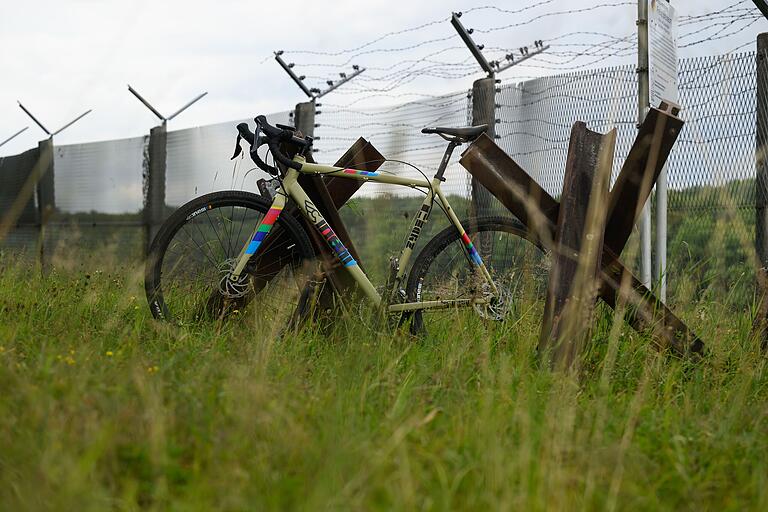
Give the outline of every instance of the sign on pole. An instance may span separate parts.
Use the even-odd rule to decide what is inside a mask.
[[[649,4],[648,11],[648,29],[649,47],[648,51],[649,63],[649,94],[650,106],[657,108],[661,99],[679,103],[678,92],[677,20],[677,13],[672,5],[666,0],[647,0]]]

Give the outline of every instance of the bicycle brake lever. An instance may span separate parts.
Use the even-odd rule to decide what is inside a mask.
[[[233,160],[242,154],[243,151],[241,145],[242,136],[238,133],[236,141],[236,146],[233,154],[230,160]]]

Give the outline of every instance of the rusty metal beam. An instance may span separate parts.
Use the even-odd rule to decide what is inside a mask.
[[[637,330],[649,329],[660,347],[668,347],[678,354],[699,353],[704,351],[703,342],[668,308],[651,293],[620,261],[618,257],[627,239],[619,247],[616,243],[624,238],[627,220],[621,210],[620,198],[638,201],[643,197],[646,187],[642,186],[649,172],[652,178],[663,165],[673,144],[664,138],[676,137],[683,122],[673,118],[672,113],[652,108],[640,131],[622,171],[624,184],[614,185],[610,198],[608,216],[617,214],[621,217],[612,221],[609,216],[602,255],[599,296],[614,309],[620,299],[630,306],[626,320]],[[460,162],[474,178],[491,191],[509,211],[528,227],[530,240],[546,250],[553,251],[560,204],[540,186],[510,157],[490,139],[483,134],[462,155]],[[657,141],[658,152],[654,158],[641,152],[651,153],[653,140]],[[664,135],[660,144],[654,134],[656,129],[662,129]],[[637,208],[630,208],[630,215],[635,218]],[[659,115],[666,118],[663,123],[659,123]],[[609,246],[609,229],[616,230],[611,233]]]
[[[604,228],[604,215],[607,199],[615,146],[616,134],[615,129],[605,135],[589,130],[584,122],[578,122],[572,127],[555,236],[555,250],[552,254],[548,288],[538,348],[539,354],[555,367],[569,368],[575,360],[585,343],[597,296]]]
[[[605,245],[618,255],[621,253],[649,197],[654,184],[664,166],[684,123],[677,115],[680,110],[678,106],[668,103],[662,103],[661,109],[651,108],[638,132],[636,139],[611,190],[608,206]]]

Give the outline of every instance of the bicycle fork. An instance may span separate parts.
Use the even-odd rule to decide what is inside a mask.
[[[242,248],[238,257],[237,262],[229,278],[231,281],[238,281],[251,257],[256,253],[259,247],[267,236],[276,222],[283,210],[287,202],[287,196],[281,187],[276,193],[272,205],[267,213],[251,235],[247,244]]]

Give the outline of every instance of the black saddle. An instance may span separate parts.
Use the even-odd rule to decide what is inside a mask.
[[[484,124],[482,125],[457,128],[446,128],[442,127],[428,128],[423,128],[422,133],[427,134],[437,134],[447,140],[455,139],[458,142],[467,142],[472,141],[481,135],[481,134],[486,132],[488,125]]]

